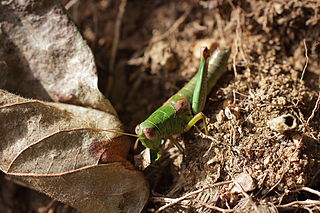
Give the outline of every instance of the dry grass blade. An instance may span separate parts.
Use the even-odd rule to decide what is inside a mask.
[[[302,73],[301,78],[299,79],[303,80],[304,75],[309,62],[308,51],[306,43],[306,41],[304,38],[303,42],[305,50],[305,54],[306,60]]]

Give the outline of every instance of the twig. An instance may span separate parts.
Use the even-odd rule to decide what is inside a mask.
[[[111,55],[109,67],[110,70],[113,71],[116,57],[117,53],[118,44],[119,44],[120,33],[123,16],[124,14],[127,1],[128,0],[121,0],[118,11],[117,18],[115,24],[115,29],[113,42],[111,51]]]
[[[153,196],[151,199],[152,202],[159,203],[171,203],[176,201],[176,199],[174,198],[161,197],[157,197]],[[191,201],[189,200],[184,200],[180,202],[181,204],[185,205],[189,203]]]
[[[151,44],[155,43],[164,39],[174,32],[185,20],[188,16],[191,11],[192,7],[193,6],[189,7],[188,7],[182,16],[177,19],[175,23],[170,27],[172,28],[169,28],[169,30],[162,34],[158,36],[152,38],[151,40]]]
[[[315,104],[315,105],[314,109],[313,109],[311,114],[307,120],[306,122],[306,126],[309,124],[310,120],[314,117],[316,112],[319,108],[320,98],[320,92],[319,92],[317,100]]]
[[[302,206],[304,207],[308,207],[319,206],[320,204],[320,200],[312,200],[306,199],[308,200],[300,201],[295,201],[285,204],[280,205],[276,205],[277,208],[281,208],[296,207]]]
[[[68,10],[80,0],[71,0],[63,7],[67,8],[65,9]]]
[[[285,170],[281,176],[281,178],[275,183],[277,184],[275,184],[263,195],[261,199],[263,199],[272,191],[279,185],[287,172],[289,168]]]
[[[290,166],[290,161],[286,161],[289,163],[287,163],[287,167],[283,173],[282,173],[281,177],[277,182],[277,183],[272,186],[262,197],[261,199],[263,199],[272,191],[280,184],[283,179],[285,175],[289,170]],[[297,152],[298,146],[298,144],[294,151],[289,157],[289,158]],[[302,140],[300,140],[299,143],[300,144]],[[272,164],[276,162],[275,160]]]
[[[118,46],[119,42],[121,27],[122,22],[125,9],[127,2],[127,0],[121,0],[118,11],[117,18],[115,24],[114,37],[112,45],[111,54],[109,65],[109,72],[110,74],[108,83],[107,87],[106,92],[109,93],[113,85],[114,75],[115,62],[116,60]]]
[[[291,192],[300,191],[306,191],[316,195],[320,197],[320,192],[311,188],[307,187],[303,187],[296,189]]]
[[[174,199],[172,202],[165,205],[161,207],[157,210],[156,209],[155,213],[158,213],[169,207],[170,207],[186,199],[203,191],[207,189],[212,188],[218,186],[228,184],[233,182],[231,181],[224,181],[215,184],[209,185],[205,187],[192,192],[188,193],[183,196],[179,198]]]
[[[252,201],[252,197],[247,194],[244,190],[243,188],[237,181],[233,180],[234,184],[240,189],[242,194],[249,200],[247,201]],[[258,206],[257,206],[255,202],[254,201],[254,205],[253,206],[256,212],[259,212]]]
[[[217,24],[217,31],[218,31],[220,35],[220,39],[222,39],[222,44],[226,44],[225,37],[223,29],[222,19],[219,13],[214,13],[214,16],[216,20]]]
[[[222,145],[227,146],[225,147],[231,148],[231,150],[239,154],[240,154],[240,151],[230,144],[222,142],[223,141],[218,141],[213,137],[209,135],[207,135],[203,133],[199,130],[199,136],[200,136],[205,139],[209,139],[209,140],[213,141],[210,145],[209,149],[206,152],[203,156],[204,157],[206,157],[209,153],[213,147],[215,144],[215,146]]]
[[[232,212],[234,212],[234,209],[225,209],[215,206],[205,203],[200,200],[196,199],[193,200],[204,206],[207,208],[212,209],[216,211],[227,213]]]
[[[305,63],[302,73],[300,80],[301,79],[302,81],[307,67],[308,65],[309,60],[308,53],[307,44],[306,46],[306,41],[304,38],[303,42],[305,50],[306,63]]]
[[[247,198],[251,199],[251,197],[245,192],[243,188],[237,181],[233,180],[233,183],[240,189],[242,194]]]

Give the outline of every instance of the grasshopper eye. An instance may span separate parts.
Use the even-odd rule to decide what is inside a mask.
[[[156,136],[154,129],[155,128],[146,128],[142,130],[144,131],[143,132],[146,138],[150,140],[154,139]]]
[[[138,134],[139,134],[140,130],[140,124],[138,124],[135,128],[135,133]]]

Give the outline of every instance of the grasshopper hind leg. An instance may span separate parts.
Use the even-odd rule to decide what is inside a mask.
[[[209,51],[207,48],[203,48],[205,49],[202,49],[202,56],[200,60],[199,70],[197,76],[195,86],[193,93],[192,102],[192,110],[195,115],[188,123],[184,130],[184,132],[189,131],[191,127],[195,125],[195,123],[202,119],[203,121],[205,132],[208,136],[208,131],[207,127],[206,118],[202,111],[204,108],[206,102],[207,94],[207,86],[208,82],[207,81],[208,67],[210,55]]]

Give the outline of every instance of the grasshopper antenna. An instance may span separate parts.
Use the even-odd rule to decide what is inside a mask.
[[[133,137],[138,138],[138,136],[134,134],[122,132],[115,130],[110,130],[102,129],[98,129],[94,128],[94,130],[108,132],[113,133],[120,134]]]

